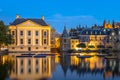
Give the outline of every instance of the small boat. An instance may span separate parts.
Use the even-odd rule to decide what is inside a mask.
[[[32,55],[19,55],[21,56],[16,56],[17,58],[21,58],[32,57]]]
[[[35,55],[34,58],[42,58],[46,57],[46,55],[42,55],[38,54],[39,55]]]
[[[23,55],[36,55],[34,54],[28,53],[26,54],[20,54]]]

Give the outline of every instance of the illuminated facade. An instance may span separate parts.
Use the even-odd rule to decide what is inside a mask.
[[[110,29],[114,27],[110,24],[110,21],[108,21],[108,25],[104,19],[103,27],[106,28],[110,28]]]
[[[52,28],[51,31],[51,48],[55,49],[56,47],[57,49],[60,48],[60,42],[59,38],[60,40],[60,35],[58,34],[54,28]]]
[[[70,49],[75,50],[76,50],[77,46],[80,42],[79,43],[79,39],[75,38],[71,38],[70,41]]]
[[[18,16],[17,14],[16,19],[13,23],[10,24],[9,28],[14,39],[14,45],[13,43],[10,47],[9,45],[9,51],[50,51],[51,39],[51,29],[50,25],[46,24],[46,22],[44,20],[44,16],[40,19],[30,19],[20,18],[19,14]]]
[[[104,49],[106,44],[108,44],[107,41],[107,32],[103,29],[84,29],[84,31],[83,29],[79,35],[80,42],[85,44],[87,46],[86,49],[93,50],[97,50],[99,45],[100,45],[104,46]]]

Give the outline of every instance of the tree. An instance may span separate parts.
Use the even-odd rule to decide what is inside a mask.
[[[13,40],[12,35],[11,35],[9,30],[7,26],[4,25],[3,21],[0,21],[0,49],[1,51],[1,47],[4,46],[8,46],[8,45],[13,43]]]
[[[79,48],[86,48],[86,45],[83,43],[81,43],[76,46]]]

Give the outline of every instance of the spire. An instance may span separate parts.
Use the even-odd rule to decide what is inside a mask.
[[[110,20],[109,19],[108,24],[110,24]]]
[[[115,27],[115,23],[113,19],[112,26],[114,29]]]
[[[66,24],[64,27],[64,29],[62,35],[62,37],[68,37],[69,36],[66,28]]]
[[[106,25],[106,20],[104,20],[103,25],[104,29]]]

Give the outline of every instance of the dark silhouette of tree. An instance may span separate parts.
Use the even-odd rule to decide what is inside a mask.
[[[7,26],[4,25],[3,21],[0,21],[0,49],[1,51],[1,47],[4,46],[8,46],[8,45],[13,43],[13,40],[12,35],[11,35],[9,30]]]

